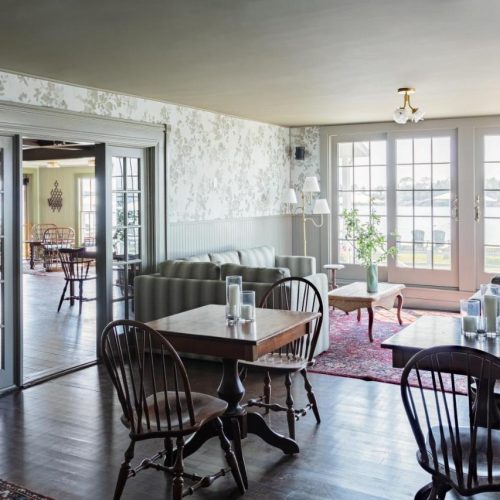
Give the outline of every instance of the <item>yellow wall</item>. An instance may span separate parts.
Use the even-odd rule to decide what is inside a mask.
[[[78,202],[77,177],[85,175],[94,175],[94,167],[84,166],[80,167],[40,168],[23,168],[23,174],[31,174],[31,180],[32,184],[30,204],[30,221],[32,224],[39,223],[52,223],[58,226],[69,226],[78,231]],[[53,211],[49,205],[48,200],[55,181],[57,181],[59,189],[62,190],[62,207],[60,211]]]

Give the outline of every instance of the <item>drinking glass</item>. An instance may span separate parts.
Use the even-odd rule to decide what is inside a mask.
[[[226,276],[226,319],[229,324],[237,323],[240,317],[241,301],[240,301],[242,286],[242,276]]]
[[[467,336],[475,336],[478,330],[478,326],[482,326],[479,323],[481,308],[481,303],[479,299],[461,299],[460,302],[460,307],[462,326],[462,332]]]
[[[251,322],[255,320],[255,291],[242,291],[241,294],[240,322]]]

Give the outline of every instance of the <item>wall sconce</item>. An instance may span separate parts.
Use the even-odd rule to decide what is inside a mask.
[[[301,212],[302,216],[303,233],[304,251],[304,256],[307,256],[306,226],[306,222],[310,221],[314,226],[318,228],[322,227],[324,222],[323,215],[331,214],[328,203],[326,199],[316,199],[313,208],[313,214],[321,217],[319,225],[312,217],[306,217],[305,210],[306,202],[310,202],[312,199],[313,193],[319,193],[320,189],[318,181],[315,176],[310,176],[305,179],[301,194],[301,206],[295,207],[293,211],[291,205],[298,203],[297,202],[297,197],[294,189],[287,189],[283,195],[282,201],[287,204],[288,210],[293,213]]]
[[[299,146],[295,148],[295,160],[304,160],[305,158],[305,147],[303,146]]]

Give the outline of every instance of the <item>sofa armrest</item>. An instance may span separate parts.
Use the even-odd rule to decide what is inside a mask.
[[[296,277],[304,277],[312,275],[316,273],[316,261],[315,257],[307,256],[276,256],[275,261],[275,265],[278,267],[284,267],[290,269],[290,275]]]
[[[318,273],[304,277],[314,285],[315,285],[319,292],[323,303],[323,319],[320,333],[314,355],[317,355],[327,350],[330,343],[329,338],[330,326],[329,317],[328,288],[328,279],[325,273]]]

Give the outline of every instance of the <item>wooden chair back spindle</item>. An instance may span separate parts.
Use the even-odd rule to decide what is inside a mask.
[[[188,378],[183,363],[170,343],[156,331],[141,323],[130,320],[119,320],[109,324],[104,331],[101,340],[102,356],[118,394],[125,418],[133,434],[142,437],[156,433],[182,430],[195,425],[194,410]]]
[[[500,380],[500,360],[494,356],[479,350],[461,346],[440,346],[419,352],[407,364],[402,375],[401,392],[404,406],[418,446],[418,461],[439,482],[452,486],[462,495],[469,495],[485,491],[500,491],[500,431],[498,427],[498,408],[495,401],[494,388],[496,380]],[[467,394],[463,396],[459,392],[465,390]],[[431,390],[424,389],[431,384]]]
[[[266,308],[303,312],[320,312],[320,316],[307,325],[307,330],[305,335],[275,352],[276,354],[305,359],[312,363],[323,320],[323,302],[320,294],[316,286],[304,278],[298,277],[288,277],[280,280],[273,284],[261,300],[259,307]]]

